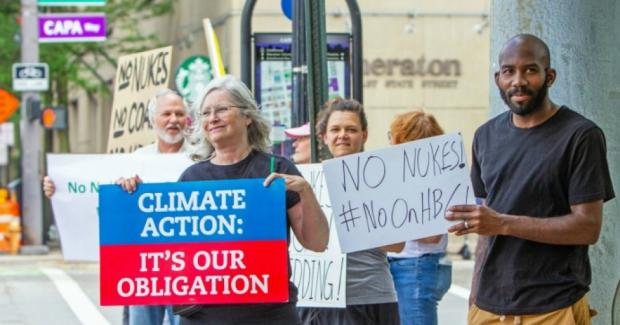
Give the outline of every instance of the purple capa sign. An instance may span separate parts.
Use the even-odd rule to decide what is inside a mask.
[[[41,14],[38,16],[39,38],[39,42],[97,42],[106,40],[106,19],[104,14],[100,13],[92,13],[88,14]]]

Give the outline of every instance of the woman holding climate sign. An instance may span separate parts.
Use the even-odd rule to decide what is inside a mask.
[[[301,308],[300,313],[303,324],[321,325],[326,324],[367,324],[398,325],[399,321],[397,298],[386,255],[386,251],[400,251],[405,244],[397,244],[388,246],[347,254],[347,275],[346,298],[347,305],[345,309],[317,308]],[[329,150],[333,157],[340,157],[351,154],[362,152],[367,136],[367,121],[361,104],[354,100],[336,98],[327,102],[324,109],[319,117],[317,125],[317,132]]]
[[[448,238],[447,234],[429,237],[406,242],[404,250],[399,253],[388,253],[388,259],[398,297],[399,311],[402,324],[419,324],[430,325],[437,324],[437,304],[448,290],[451,283],[451,264],[444,262]],[[391,144],[399,144],[434,136],[443,135],[443,131],[433,116],[422,111],[413,111],[396,116],[390,127],[389,139]]]
[[[231,76],[225,76],[212,80],[194,103],[195,121],[199,122],[193,131],[193,141],[196,145],[193,158],[200,161],[185,170],[179,180],[184,181],[265,178],[264,185],[268,186],[276,178],[283,178],[285,182],[286,194],[287,223],[305,248],[315,251],[323,251],[327,246],[329,231],[327,221],[310,187],[293,164],[285,158],[268,154],[270,126],[266,119],[261,116],[251,91],[239,80]],[[188,305],[174,307],[175,313],[181,314],[181,324],[295,324],[299,321],[295,306],[297,299],[297,288],[289,281],[289,303]],[[129,180],[122,185],[124,189],[131,191],[135,190],[135,180]],[[269,258],[269,252],[265,252],[265,259]]]

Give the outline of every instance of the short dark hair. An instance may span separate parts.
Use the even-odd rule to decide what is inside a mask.
[[[542,49],[543,53],[543,62],[548,69],[551,65],[551,57],[549,48],[547,44],[543,40],[536,36],[532,34],[522,33],[524,34],[519,34],[514,36],[507,41],[502,48],[499,54],[498,60],[501,65],[502,60],[502,56],[507,48],[515,43],[532,42],[534,46],[538,46]]]
[[[318,135],[322,136],[326,134],[327,130],[327,125],[329,118],[333,112],[337,111],[341,111],[352,112],[357,114],[359,118],[361,123],[362,131],[367,131],[368,124],[365,113],[361,104],[357,101],[353,99],[344,99],[340,97],[336,97],[329,100],[323,105],[323,108],[319,114],[317,119],[316,128]]]

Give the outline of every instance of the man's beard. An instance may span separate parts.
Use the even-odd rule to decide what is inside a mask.
[[[183,131],[179,129],[179,132],[175,135],[171,135],[167,133],[166,133],[165,129],[157,128],[155,128],[155,131],[159,139],[164,142],[170,144],[174,144],[178,143],[184,139]]]
[[[525,116],[533,113],[542,108],[542,105],[548,93],[547,77],[545,81],[539,90],[537,91],[525,87],[517,88],[506,91],[499,89],[500,95],[503,100],[513,113],[521,116]],[[516,104],[510,100],[510,97],[516,93],[520,93],[529,95],[531,97],[530,101],[522,105]]]

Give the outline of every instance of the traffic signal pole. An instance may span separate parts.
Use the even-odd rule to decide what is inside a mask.
[[[363,46],[362,42],[363,38],[362,31],[361,12],[357,3],[357,0],[346,0],[351,19],[352,29],[352,91],[352,97],[359,102],[363,104]]]
[[[39,117],[29,112],[30,103],[40,100],[37,92],[22,92],[20,133],[21,137],[21,178],[22,182],[21,201],[21,213],[23,225],[23,237],[25,246],[21,252],[42,253],[47,252],[47,247],[43,246],[43,227],[41,181],[42,172],[41,167],[41,127],[38,122]],[[21,62],[28,63],[39,63],[37,0],[21,0],[21,13],[22,19],[21,34]]]
[[[241,79],[250,89],[254,89],[252,81],[252,59],[251,55],[252,51],[252,17],[256,1],[257,0],[246,0],[242,11],[241,20],[241,54],[240,52],[241,60]]]
[[[307,67],[306,84],[306,106],[308,121],[312,126],[316,125],[316,117],[325,101],[328,99],[327,82],[327,54],[325,18],[325,9],[324,0],[304,0],[304,25],[305,41],[306,58],[305,63]],[[311,162],[319,162],[318,144],[316,135],[316,131],[314,127],[311,128]]]
[[[292,114],[291,116],[292,122],[291,126],[296,127],[301,125],[308,121],[307,92],[307,60],[305,24],[305,13],[306,9],[305,0],[295,0],[292,4],[292,13],[291,64],[292,74],[291,83],[292,91],[291,95],[292,99]]]

